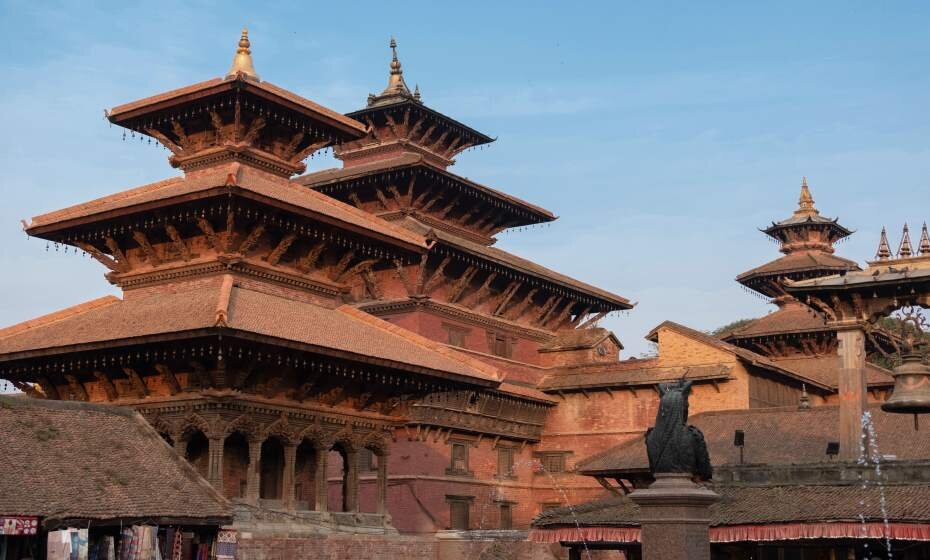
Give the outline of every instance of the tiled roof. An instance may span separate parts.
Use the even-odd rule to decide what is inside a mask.
[[[856,484],[811,485],[754,487],[718,486],[711,488],[721,496],[718,502],[710,506],[711,526],[794,523],[883,521],[886,516],[890,522],[930,522],[930,484],[886,485],[883,491],[873,484],[864,489]],[[627,496],[619,496],[575,506],[555,509],[540,514],[533,522],[534,527],[545,528],[564,526],[638,526],[639,508]],[[886,511],[882,512],[883,497]]]
[[[867,270],[848,273],[844,275],[834,275],[786,283],[787,290],[791,293],[805,293],[822,289],[833,290],[837,288],[850,289],[862,289],[866,287],[879,287],[885,285],[895,285],[899,286],[914,285],[927,282],[930,278],[930,257],[918,257],[882,265],[870,266]]]
[[[429,164],[422,155],[409,153],[395,158],[391,158],[353,166],[346,168],[335,168],[312,173],[297,177],[294,181],[318,190],[325,186],[380,173],[415,167],[424,167],[437,174],[504,202],[511,204],[538,215],[540,222],[556,220],[556,216],[550,211],[508,194],[475,182]]]
[[[215,78],[166,92],[114,107],[110,110],[108,115],[111,120],[118,120],[126,113],[160,103],[167,103],[173,100],[183,101],[187,98],[212,89],[221,88],[225,85],[231,85],[235,82],[244,89],[255,88],[291,102],[312,113],[316,113],[340,124],[361,134],[366,133],[366,128],[362,123],[316,103],[301,96],[267,82],[236,77],[231,79]]]
[[[160,520],[165,523],[173,519],[186,524],[225,524],[231,522],[231,505],[215,490],[153,430],[139,414],[128,409],[80,403],[0,396],[0,432],[3,444],[0,460],[0,514],[41,516],[51,521],[60,520],[88,520],[132,523],[138,519]]]
[[[829,331],[835,330],[827,326],[825,318],[809,307],[795,300],[787,302],[776,310],[751,322],[739,329],[732,332],[727,336],[725,340],[763,336],[775,334],[806,332]]]
[[[555,404],[559,401],[541,391],[527,386],[504,381],[496,389],[497,392],[538,401],[549,404]]]
[[[835,356],[792,357],[788,358],[772,358],[776,363],[799,373],[805,376],[818,381],[835,389],[838,388],[839,372],[839,357]],[[894,382],[890,371],[867,361],[866,366],[867,382],[869,386],[892,386]]]
[[[773,360],[755,352],[729,343],[710,335],[671,321],[665,321],[648,333],[646,338],[654,342],[658,340],[658,330],[667,328],[694,340],[733,354],[749,365],[764,369],[774,373],[792,378],[823,390],[830,390],[831,386],[822,383],[816,379],[808,377],[802,373],[780,364]]]
[[[592,388],[651,386],[656,384],[686,379],[694,381],[707,380],[725,380],[729,378],[730,368],[724,365],[687,367],[659,367],[656,360],[627,360],[618,363],[601,365],[590,364],[583,366],[557,369],[545,376],[538,386],[542,390],[547,391],[574,390]]]
[[[713,466],[739,464],[739,449],[733,446],[734,430],[743,430],[745,435],[744,464],[784,465],[818,463],[827,459],[825,453],[828,442],[838,440],[839,415],[838,406],[817,406],[806,410],[791,408],[756,409],[706,412],[692,416],[688,422],[700,429],[705,437]],[[925,460],[930,458],[930,425],[925,421],[915,431],[911,415],[884,413],[879,406],[871,406],[871,411],[880,451],[884,456],[893,455],[899,460]],[[644,441],[638,438],[581,461],[577,469],[586,474],[614,472],[648,472],[648,462]]]
[[[174,198],[215,189],[219,190],[225,188],[232,192],[239,190],[282,202],[333,220],[361,228],[394,240],[425,248],[425,240],[407,229],[376,218],[363,211],[315,191],[299,186],[284,179],[236,164],[230,166],[189,173],[185,176],[160,181],[38,216],[33,218],[28,230],[62,224],[71,220],[100,215],[119,210],[130,210],[142,204],[169,201]],[[235,179],[230,186],[230,174]]]
[[[853,261],[824,252],[818,251],[814,252],[797,252],[789,254],[738,275],[736,280],[741,281],[760,276],[795,273],[810,271],[826,271],[830,272],[853,271],[859,270],[858,264]]]
[[[612,338],[619,348],[623,350],[623,346],[613,333],[605,328],[596,327],[594,328],[578,328],[565,331],[560,333],[550,341],[540,346],[539,352],[553,352],[582,349],[589,349],[594,348],[608,338]]]
[[[628,299],[559,273],[528,260],[497,248],[476,243],[444,231],[430,228],[411,217],[398,222],[414,231],[455,249],[528,275],[560,285],[575,291],[607,302],[619,309],[630,309],[634,306]]]
[[[210,283],[182,284],[174,292],[162,291],[153,294],[134,296],[124,300],[113,298],[74,312],[60,312],[32,322],[29,327],[15,326],[0,332],[0,360],[11,359],[10,355],[27,351],[68,347],[157,335],[221,328],[249,333],[304,344],[324,353],[335,353],[359,360],[371,359],[387,367],[453,378],[468,382],[496,387],[500,375],[493,367],[347,305],[334,309],[249,289],[232,286],[232,276]]]

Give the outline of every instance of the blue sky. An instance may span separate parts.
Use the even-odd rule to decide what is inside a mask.
[[[0,161],[3,171],[0,217],[0,324],[6,325],[112,292],[99,265],[78,255],[46,252],[44,241],[24,237],[19,219],[173,175],[163,150],[122,140],[120,131],[104,122],[102,109],[225,73],[242,26],[249,26],[256,68],[263,78],[344,112],[362,107],[368,93],[380,91],[386,83],[389,35],[396,34],[408,84],[419,83],[426,104],[499,139],[487,149],[463,154],[453,171],[554,210],[561,218],[551,226],[503,235],[501,247],[640,302],[632,313],[606,320],[634,356],[647,348],[641,336],[665,318],[707,330],[737,318],[762,315],[770,308],[732,281],[737,274],[778,256],[777,249],[756,229],[793,211],[802,174],[807,175],[819,209],[857,231],[838,253],[862,261],[873,256],[881,226],[889,225],[893,245],[905,220],[915,229],[930,216],[930,4],[919,2],[587,2],[303,2],[271,7],[255,2],[66,3],[0,1],[0,76]]]

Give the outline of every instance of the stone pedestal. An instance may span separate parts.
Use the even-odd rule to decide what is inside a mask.
[[[656,481],[647,489],[633,491],[628,497],[640,507],[641,539],[643,560],[710,560],[710,553],[708,528],[710,520],[709,507],[720,498],[717,494],[692,482],[689,474],[656,474]]]

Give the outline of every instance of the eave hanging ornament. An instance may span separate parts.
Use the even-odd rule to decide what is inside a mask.
[[[920,309],[915,307],[901,309],[900,314],[902,341],[899,351],[901,363],[893,369],[894,383],[893,393],[882,406],[883,411],[894,413],[910,413],[915,415],[915,429],[917,429],[917,414],[930,413],[930,366],[924,363],[919,349],[925,344],[922,339],[928,324]]]

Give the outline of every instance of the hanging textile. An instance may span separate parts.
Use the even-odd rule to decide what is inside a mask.
[[[238,532],[234,530],[219,530],[216,542],[216,560],[233,560],[236,558],[238,543]]]
[[[67,530],[49,531],[47,539],[47,560],[71,560],[71,550],[72,544],[70,532]]]
[[[172,546],[170,560],[182,560],[183,540],[182,532],[179,528],[174,533]]]

